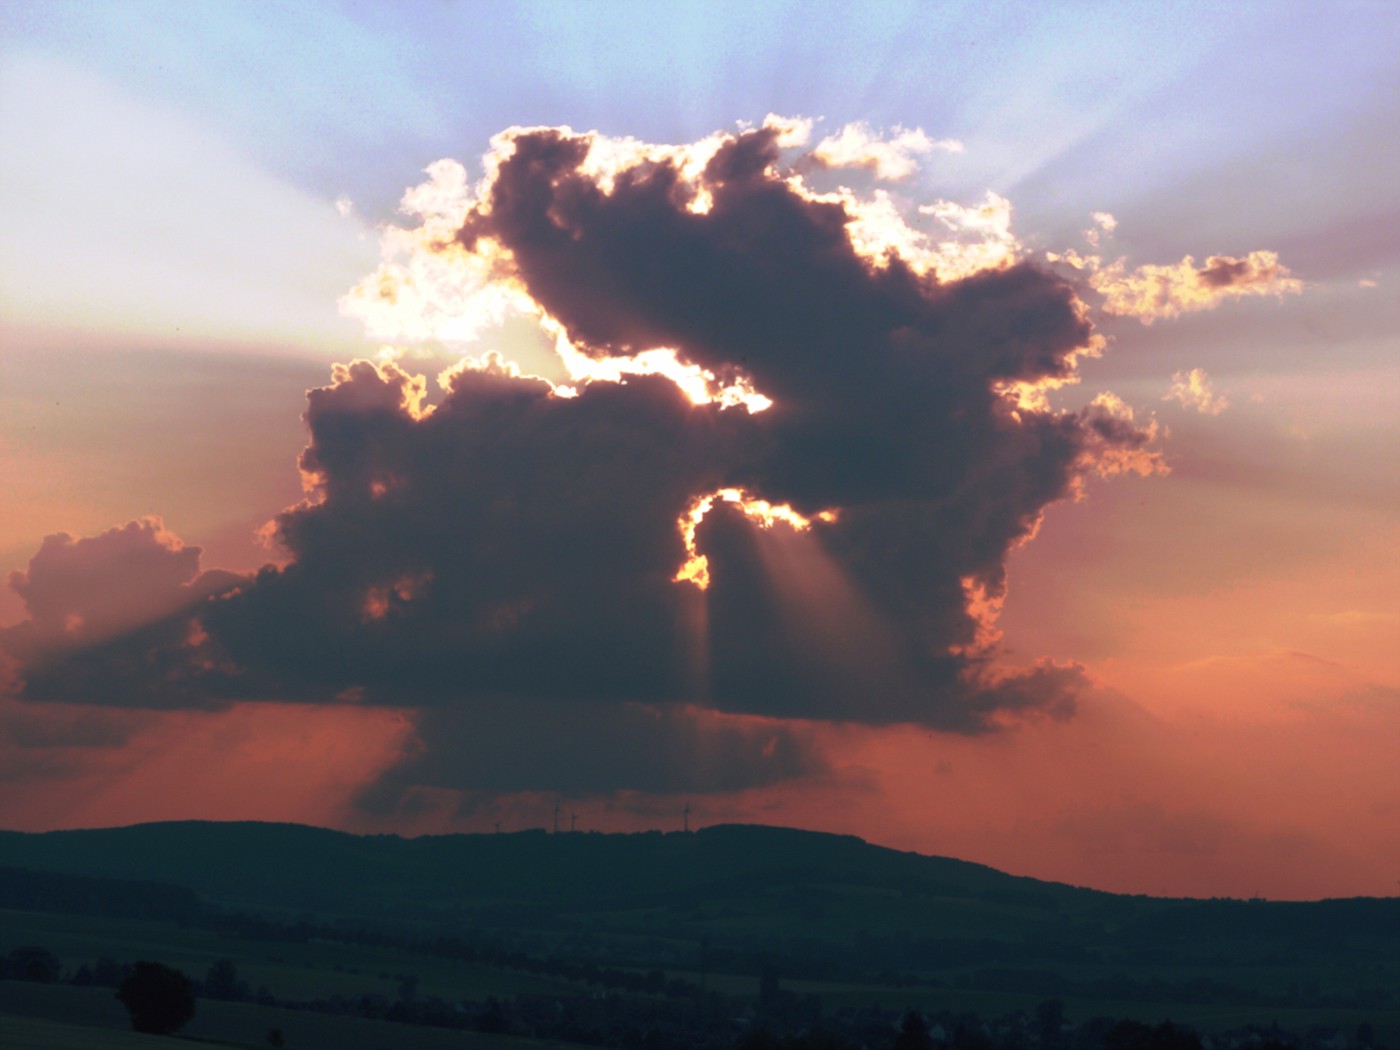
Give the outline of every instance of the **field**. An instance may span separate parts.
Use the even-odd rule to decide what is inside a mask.
[[[450,1001],[522,994],[576,994],[578,985],[523,973],[471,965],[385,948],[315,941],[304,943],[246,941],[209,931],[147,920],[65,915],[0,910],[0,945],[6,949],[23,944],[41,945],[56,954],[70,970],[104,955],[125,963],[143,957],[180,969],[192,978],[202,978],[213,963],[226,958],[235,962],[239,978],[255,989],[264,985],[280,999],[307,1000],[374,992],[394,999],[404,976],[416,976],[420,997],[438,996]]]
[[[1400,901],[1367,899],[1302,903],[1125,897],[1009,876],[981,866],[884,850],[848,838],[761,828],[717,828],[686,835],[513,835],[428,838],[360,837],[292,826],[190,824],[29,836],[0,832],[0,848],[28,869],[0,869],[0,955],[25,944],[53,951],[69,975],[99,959],[162,961],[200,982],[218,960],[231,960],[248,992],[239,1003],[205,1002],[188,1035],[262,1045],[271,1027],[312,1046],[336,1025],[367,1025],[354,1040],[478,1040],[477,1026],[618,1047],[664,1029],[673,1047],[733,1045],[738,1017],[791,1032],[861,1014],[888,1028],[907,1009],[999,1019],[1059,998],[1071,1024],[1102,1017],[1185,1023],[1209,1034],[1268,1024],[1322,1040],[1372,1027],[1371,1047],[1400,1047]],[[121,1028],[125,1021],[109,990],[8,985],[9,1014]],[[488,997],[503,1003],[510,1025],[485,1024]],[[381,1020],[394,1006],[397,1017],[462,1027],[436,1029]],[[47,1014],[43,996],[75,995]]]
[[[97,1028],[37,1018],[0,1014],[0,1044],[8,1050],[153,1050],[171,1045],[167,1038],[105,1028]]]
[[[281,1030],[287,1050],[549,1050],[564,1044],[268,1007],[253,1004],[200,1001],[195,1018],[178,1033],[179,1040],[227,1046],[267,1048],[267,1034],[273,1029]],[[130,1033],[126,1013],[110,989],[88,988],[0,981],[0,1045],[7,1050],[24,1050],[29,1047],[62,1050],[134,1050],[173,1046],[170,1038]]]
[[[22,944],[40,944],[57,954],[69,972],[102,956],[124,961],[145,958],[160,960],[199,980],[217,959],[232,959],[241,980],[266,988],[280,1000],[308,1000],[371,993],[393,1000],[404,976],[416,977],[419,998],[438,997],[450,1003],[527,995],[575,996],[590,993],[585,984],[479,965],[458,963],[408,951],[332,943],[272,943],[251,941],[163,922],[0,910],[0,949]],[[518,1050],[558,1044],[257,1005],[201,1000],[196,1018],[179,1034],[188,1039],[264,1047],[268,1031],[280,1028],[288,1046],[308,1050],[382,1046],[407,1050],[470,1046],[488,1050]],[[0,1043],[6,1047],[143,1047],[151,1039],[127,1032],[127,1014],[109,989],[0,981]],[[1400,1017],[1394,1009],[1273,1008],[1262,1018],[1257,1007],[1181,1002],[1150,1004],[1128,1000],[1066,996],[1065,1015],[1080,1022],[1096,1016],[1131,1017],[1151,1023],[1169,1019],[1210,1032],[1251,1024],[1276,1022],[1286,1030],[1305,1032],[1321,1027],[1352,1029],[1364,1021],[1373,1025],[1380,1046],[1400,1043]],[[818,997],[826,1015],[847,1008],[972,1012],[995,1018],[1018,1010],[1033,1013],[1043,995],[962,988],[893,987],[888,984],[792,980],[782,986],[799,997]],[[752,975],[715,973],[703,977],[711,989],[751,1001],[758,987]],[[699,981],[701,974],[675,970],[668,975]],[[84,1041],[75,1041],[74,1026],[81,1026]]]

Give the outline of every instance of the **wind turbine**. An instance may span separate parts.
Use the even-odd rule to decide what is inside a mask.
[[[685,832],[689,832],[689,816],[691,812],[691,807],[689,802],[687,800],[683,812],[683,829]]]
[[[576,831],[577,814],[571,811],[570,818],[570,832],[572,833]]]

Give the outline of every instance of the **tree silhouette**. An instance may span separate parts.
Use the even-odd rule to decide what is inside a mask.
[[[920,1012],[912,1011],[907,1012],[902,1022],[901,1029],[894,1042],[894,1050],[932,1050],[933,1044],[926,1021]]]
[[[6,957],[0,960],[0,975],[26,981],[49,983],[57,981],[61,974],[61,962],[53,953],[40,946],[23,946],[11,950]]]
[[[507,1031],[509,1023],[499,1002],[493,995],[487,998],[485,1009],[476,1017],[476,1026],[478,1031],[492,1034],[503,1033]]]
[[[1163,1022],[1154,1028],[1146,1024],[1131,1020],[1121,1020],[1105,1036],[1104,1044],[1105,1050],[1201,1050],[1202,1044],[1199,1036],[1189,1030],[1177,1027],[1170,1022]]]
[[[134,1031],[151,1034],[169,1034],[179,1029],[194,1016],[196,1003],[193,986],[189,979],[179,971],[155,962],[137,961],[129,974],[122,982],[115,996],[127,1007]]]
[[[1064,1033],[1065,1015],[1063,1002],[1058,999],[1051,999],[1041,1002],[1036,1013],[1037,1018],[1036,1025],[1040,1050],[1061,1050],[1067,1043]]]
[[[245,1000],[251,997],[247,983],[239,980],[235,965],[230,959],[220,959],[210,966],[206,974],[203,991],[204,998],[223,1000]]]
[[[760,971],[759,1001],[761,1005],[771,1005],[778,999],[780,988],[778,971],[776,966],[771,962],[765,962]]]

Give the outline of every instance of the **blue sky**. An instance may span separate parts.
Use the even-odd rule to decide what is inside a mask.
[[[425,159],[468,152],[498,129],[517,123],[565,124],[660,141],[688,141],[740,119],[759,120],[769,111],[824,116],[834,127],[858,118],[877,126],[920,125],[969,143],[967,180],[1010,193],[1037,182],[1069,197],[1063,204],[1108,208],[1239,159],[1280,160],[1269,153],[1283,146],[1306,168],[1334,164],[1339,144],[1394,120],[1396,19],[1389,3],[961,4],[670,4],[289,4],[70,2],[8,5],[3,22],[7,52],[42,55],[82,68],[191,117],[262,167],[322,197],[349,193],[371,213],[391,205]]]
[[[1397,21],[1391,4],[874,4],[857,9],[837,4],[327,4],[133,3],[14,3],[0,13],[9,207],[17,213],[5,255],[26,261],[54,250],[45,232],[123,240],[128,255],[161,254],[160,212],[181,226],[234,192],[286,212],[276,222],[346,196],[369,223],[392,219],[399,196],[432,159],[478,157],[490,135],[513,124],[559,124],[662,142],[685,141],[771,113],[821,117],[829,129],[860,119],[875,127],[914,126],[965,142],[966,152],[927,165],[917,188],[932,195],[971,199],[989,188],[1013,199],[1022,238],[1052,248],[1068,242],[1092,211],[1107,210],[1119,218],[1118,248],[1144,260],[1275,246],[1313,280],[1363,277],[1397,262],[1391,229],[1400,216],[1387,176],[1397,166]],[[330,257],[352,253],[315,218],[302,216],[312,250]],[[249,219],[215,209],[208,223],[247,228]],[[335,257],[318,269],[329,282],[355,264]],[[104,194],[89,177],[95,169],[118,176]],[[319,285],[307,297],[327,302]]]

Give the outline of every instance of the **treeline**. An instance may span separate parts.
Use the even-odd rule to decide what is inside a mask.
[[[491,935],[422,937],[305,917],[289,920],[231,910],[207,902],[188,889],[154,883],[0,868],[0,907],[60,913],[173,922],[180,927],[197,928],[246,941],[280,943],[327,942],[407,953],[572,981],[612,991],[694,998],[700,991],[700,986],[655,969],[642,970],[601,964],[596,961],[532,955],[510,947],[503,938]],[[15,948],[26,961],[23,965],[45,968],[30,956],[44,949]],[[55,980],[59,977],[25,977],[23,973],[0,970],[0,976]],[[95,983],[118,983],[120,978],[103,969],[106,978]]]
[[[200,999],[251,1002],[285,1009],[534,1038],[618,1050],[1209,1050],[1380,1050],[1370,1025],[1363,1024],[1348,1032],[1323,1027],[1298,1035],[1273,1025],[1249,1027],[1204,1040],[1194,1029],[1167,1021],[1152,1025],[1130,1019],[1096,1017],[1075,1025],[1067,1019],[1061,1000],[1046,1000],[1032,1015],[1020,1011],[990,1020],[970,1012],[904,1012],[846,1009],[824,1018],[812,999],[783,992],[765,978],[756,1005],[708,991],[684,1000],[618,994],[561,996],[519,995],[511,999],[491,997],[482,1002],[418,996],[416,976],[400,973],[396,998],[377,993],[339,994],[316,1000],[284,1000],[241,979],[233,962],[224,958],[211,965],[202,979],[184,981]],[[127,965],[104,957],[64,974],[58,957],[43,947],[24,945],[0,956],[0,978],[128,990],[132,974],[144,968],[177,974],[165,967],[145,961]],[[268,1042],[283,1046],[281,1029],[271,1029]]]
[[[1288,943],[1303,949],[1319,946],[1334,948],[1358,937],[1400,940],[1400,898],[1353,898],[1304,902],[1282,901],[1250,901],[1223,899],[1160,902],[1157,907],[1137,915],[1124,923],[1119,937],[1128,943],[1177,944],[1206,940],[1264,941]]]
[[[1378,1009],[1387,1007],[1394,997],[1392,991],[1380,985],[1351,989],[1310,989],[1305,993],[1297,988],[1271,993],[1201,976],[1172,980],[1158,976],[1142,978],[1121,971],[1104,977],[1070,978],[1054,970],[1019,967],[988,967],[963,974],[941,986],[966,989],[1158,1004],[1188,1003],[1261,1008],[1287,1008],[1304,1005],[1312,1007]]]
[[[99,878],[51,872],[39,872],[13,867],[0,867],[0,906],[13,909],[108,917],[184,921],[208,908],[195,892],[185,887],[159,883],[115,878]]]
[[[376,991],[337,993],[322,998],[301,1000],[281,998],[264,985],[254,988],[240,976],[233,960],[221,959],[212,964],[202,977],[185,975],[197,999],[248,1003],[291,1010],[498,1034],[517,1034],[581,1044],[645,1050],[724,1050],[728,1045],[733,1005],[713,993],[698,1004],[693,998],[667,999],[677,989],[660,974],[627,975],[630,994],[614,991],[601,995],[489,997],[483,1001],[419,996],[416,975],[396,972],[397,990],[393,997]],[[158,966],[147,961],[119,962],[107,956],[65,970],[59,957],[44,946],[24,945],[0,954],[0,979],[120,990],[140,968]]]
[[[1381,985],[1341,989],[1265,990],[1200,976],[1135,976],[1127,972],[1076,978],[1064,975],[1052,964],[1105,960],[1067,937],[1037,946],[986,939],[919,938],[908,941],[857,935],[841,960],[830,957],[831,944],[804,938],[774,939],[748,949],[722,944],[696,948],[695,957],[666,964],[729,974],[780,972],[784,980],[814,979],[875,981],[888,987],[996,991],[1039,997],[1111,999],[1152,1004],[1192,1003],[1275,1008],[1306,1006],[1374,1010],[1394,1005],[1395,990]],[[249,941],[295,943],[322,941],[421,955],[573,982],[599,992],[699,1002],[710,1000],[702,984],[668,974],[645,957],[611,958],[597,937],[587,949],[579,942],[571,952],[525,952],[498,933],[475,931],[427,937],[346,921],[326,922],[309,916],[293,919],[236,911],[211,903],[187,888],[151,882],[40,872],[0,867],[0,907],[171,922]],[[1143,936],[1170,912],[1179,916],[1186,931],[1215,922],[1240,936],[1276,927],[1274,916],[1292,913],[1237,901],[1180,902],[1150,919],[1140,916],[1138,930]],[[1321,918],[1333,919],[1333,938],[1344,937],[1365,918],[1378,922],[1384,935],[1395,908],[1378,907],[1391,901],[1324,901],[1300,911],[1299,937],[1322,936]],[[961,972],[942,978],[920,977],[909,970],[930,968],[961,968]]]

